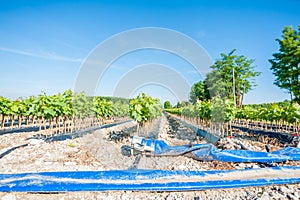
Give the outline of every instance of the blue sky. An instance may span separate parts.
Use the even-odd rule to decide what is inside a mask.
[[[257,79],[257,86],[245,96],[245,103],[255,103],[281,101],[290,97],[287,93],[273,85],[274,78],[268,61],[278,49],[278,45],[275,39],[280,37],[284,26],[291,25],[295,28],[300,24],[300,1],[295,0],[235,1],[175,1],[144,1],[58,1],[54,0],[44,1],[29,1],[0,0],[0,95],[14,99],[20,96],[36,95],[42,91],[51,94],[63,91],[73,87],[82,62],[97,45],[113,35],[130,29],[146,27],[161,27],[175,30],[187,35],[204,47],[213,60],[219,58],[220,53],[227,53],[236,48],[238,53],[255,60],[256,70],[263,73]],[[201,78],[187,62],[171,54],[154,50],[143,50],[145,51],[134,52],[120,58],[108,69],[99,83],[104,85],[96,94],[101,95],[111,95],[117,81],[132,68],[145,63],[161,63],[172,67],[179,72],[192,84]],[[142,90],[165,100],[170,98],[174,104],[174,98],[168,90],[149,85],[136,91],[136,94]]]

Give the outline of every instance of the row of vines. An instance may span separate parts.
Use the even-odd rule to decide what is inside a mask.
[[[148,126],[148,129],[150,125],[152,125],[153,120],[159,118],[162,114],[162,106],[159,99],[148,96],[146,94],[142,93],[135,98],[130,101],[129,112],[131,118],[135,120],[138,124],[138,129],[137,131],[139,135],[140,128]]]
[[[299,124],[300,118],[300,105],[296,103],[291,104],[290,102],[273,103],[252,105],[246,105],[239,109],[235,107],[233,101],[220,99],[216,97],[209,101],[198,101],[193,105],[188,105],[181,108],[166,109],[167,112],[183,117],[190,121],[199,125],[206,130],[221,134],[228,134],[232,132],[231,129],[232,125],[245,127],[247,128],[263,130],[265,131],[282,132],[298,134],[300,130]]]
[[[21,98],[15,100],[11,100],[0,96],[0,121],[1,129],[9,129],[27,127],[39,127],[39,131],[44,130],[47,134],[63,132],[71,132],[80,129],[103,124],[105,120],[109,120],[113,117],[123,117],[129,115],[128,101],[117,101],[113,102],[101,97],[88,97],[83,93],[75,94],[70,89],[61,94],[49,95],[42,93],[36,97],[32,96],[23,99]]]

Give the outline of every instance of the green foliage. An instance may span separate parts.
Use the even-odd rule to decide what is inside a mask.
[[[195,116],[195,112],[194,107],[193,105],[188,105],[182,108],[182,114],[183,116],[191,118]]]
[[[93,109],[95,113],[97,118],[105,117],[109,117],[111,116],[113,112],[112,111],[112,102],[105,100],[106,99],[102,99],[99,97],[94,97],[93,106],[94,109]]]
[[[84,118],[85,118],[91,115],[93,110],[94,112],[95,110],[93,106],[93,100],[92,98],[88,98],[82,91],[82,93],[76,94],[73,97],[72,106],[73,104],[73,112],[75,116],[75,117]]]
[[[298,31],[293,29],[292,26],[284,27],[282,34],[282,39],[275,39],[279,43],[280,49],[279,47],[279,52],[273,54],[273,58],[268,61],[272,64],[271,69],[276,78],[274,84],[281,88],[288,90],[291,96],[291,100],[293,100],[293,95],[296,102],[300,103],[300,44],[300,26],[299,24]]]
[[[190,97],[189,101],[193,104],[196,103],[197,100],[201,100],[201,101],[210,99],[210,95],[208,90],[207,85],[204,81],[200,81],[196,83],[192,86],[190,93]]]
[[[217,123],[223,123],[230,121],[234,119],[241,119],[255,121],[265,121],[273,123],[277,123],[282,122],[292,124],[300,122],[300,106],[297,102],[292,104],[289,102],[269,103],[263,104],[246,105],[239,109],[234,106],[234,102],[231,100],[224,100],[218,97],[214,97],[212,100],[206,101],[202,101],[198,100],[194,105],[189,105],[181,108],[165,109],[165,111],[169,113],[187,117],[191,118],[196,117],[203,120],[207,121],[211,121]]]
[[[177,115],[181,116],[182,114],[182,108],[171,108],[169,109],[165,109],[166,112]]]
[[[26,107],[24,103],[21,99],[16,99],[18,100],[13,101],[11,105],[11,115],[22,116],[23,113],[26,112]]]
[[[178,102],[175,107],[176,108],[180,108],[190,105],[190,102],[184,101],[180,102]]]
[[[194,113],[196,113],[196,117],[197,117],[204,120],[210,120],[211,118],[211,101],[202,101],[198,100],[195,105],[194,108],[196,112]]]
[[[34,103],[36,99],[36,97],[32,96],[30,96],[30,97],[23,100],[24,106],[25,106],[25,110],[23,114],[26,117],[35,115],[34,104]]]
[[[69,143],[68,146],[72,148],[76,147],[75,146],[75,144],[71,143]]]
[[[113,104],[109,97],[105,98],[101,97],[91,97],[87,96],[83,93],[75,94],[70,90],[66,90],[63,94],[47,95],[44,91],[36,97],[32,96],[24,99],[19,98],[13,101],[0,96],[0,120],[1,128],[5,128],[5,120],[7,116],[14,122],[15,118],[18,117],[18,126],[22,126],[22,118],[26,116],[26,124],[29,125],[29,122],[35,122],[35,118],[39,120],[40,128],[41,131],[41,124],[44,123],[45,129],[48,122],[51,130],[56,122],[56,127],[60,127],[61,119],[63,120],[65,132],[67,128],[71,129],[70,125],[66,126],[66,121],[71,120],[75,127],[79,124],[80,127],[85,120],[85,118],[91,118],[95,117],[100,118],[107,118],[113,115],[121,117],[128,116],[129,112],[128,99],[118,98],[110,98],[113,100],[119,100]],[[11,123],[11,127],[13,127],[15,123]],[[79,121],[75,119],[80,119]]]
[[[226,114],[225,111],[224,101],[220,98],[218,97],[216,97],[212,99],[211,104],[211,121],[214,122],[219,123],[224,122],[225,114]]]
[[[104,100],[112,102],[112,104],[119,103],[123,104],[124,106],[125,104],[128,105],[130,100],[126,98],[116,97],[100,96],[101,99],[106,99]]]
[[[162,115],[162,107],[159,101],[159,99],[155,99],[151,97],[146,95],[147,94],[142,93],[135,98],[130,101],[129,112],[131,118],[138,122],[141,126],[146,122],[153,119],[157,118]]]
[[[170,102],[171,101],[165,101],[164,104],[164,109],[168,109],[172,108],[172,106]]]
[[[115,116],[122,117],[129,116],[129,104],[127,103],[125,103],[121,101],[116,101],[116,102],[112,104],[112,115]]]
[[[256,85],[254,80],[260,73],[255,71],[253,64],[254,60],[248,59],[242,55],[235,55],[235,49],[228,54],[221,53],[221,58],[216,61],[212,67],[211,65],[212,71],[208,73],[205,81],[207,83],[210,94],[213,97],[218,96],[224,99],[233,99],[233,88],[235,92],[236,102],[236,106],[241,107],[243,102],[244,96],[247,93]],[[234,81],[234,87],[232,86]]]
[[[95,97],[88,97],[83,93],[75,94],[70,90],[66,90],[63,94],[47,95],[43,92],[36,97],[32,96],[28,98],[23,99],[19,99],[12,101],[6,98],[0,96],[0,115],[9,116],[13,115],[18,116],[37,116],[38,118],[51,119],[58,117],[76,117],[83,118],[91,116],[95,116],[99,118],[104,117],[109,117],[113,115],[122,117],[129,115],[129,110],[128,101],[127,104],[124,98],[114,104],[110,101],[106,100],[109,98]]]
[[[256,121],[280,122],[286,122],[291,124],[295,123],[299,123],[300,119],[300,108],[299,104],[295,103],[291,104],[288,102],[281,102],[279,103],[267,103],[263,104],[249,105],[243,106],[243,108],[242,109],[237,111],[235,118],[240,119],[244,119]]]
[[[225,112],[224,121],[227,122],[233,120],[235,118],[237,110],[239,110],[234,106],[234,102],[232,100],[228,100],[228,99],[224,101]]]
[[[63,102],[60,104],[61,112],[61,116],[70,117],[72,116],[74,112],[73,111],[73,101],[74,95],[72,91],[70,90],[66,90],[60,97],[59,101]]]
[[[211,120],[212,122],[219,123],[227,122],[233,119],[234,119],[236,108],[234,105],[233,101],[229,100],[224,100],[218,97],[214,97],[211,101],[197,101],[195,105],[195,107],[196,113],[199,118],[208,121],[206,120]]]
[[[0,114],[5,115],[10,115],[11,113],[11,107],[12,103],[11,100],[8,99],[4,97],[0,96]]]
[[[34,111],[36,116],[40,118],[44,117],[45,118],[47,119],[47,113],[50,113],[45,111],[47,110],[48,111],[52,108],[48,108],[49,106],[49,100],[50,102],[49,96],[47,97],[46,93],[43,93],[39,95],[38,96],[33,103],[34,103]]]

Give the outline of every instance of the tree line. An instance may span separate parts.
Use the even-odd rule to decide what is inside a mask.
[[[256,86],[255,78],[262,73],[255,71],[254,60],[250,59],[243,55],[237,55],[235,49],[228,53],[229,54],[222,53],[220,58],[216,60],[214,64],[211,67],[211,71],[206,75],[205,79],[194,84],[191,89],[189,101],[193,104],[198,100],[208,100],[216,96],[225,99],[231,99],[238,108],[242,107],[245,95]],[[275,39],[279,44],[279,51],[273,54],[273,58],[269,60],[271,66],[270,68],[275,76],[275,80],[274,84],[283,89],[288,91],[292,102],[300,103],[300,26],[298,27],[298,31],[293,29],[292,26],[286,26],[282,32],[282,39]]]
[[[276,78],[274,84],[290,93],[291,100],[286,102],[254,105],[243,105],[245,95],[256,86],[255,78],[262,73],[255,71],[254,60],[250,59],[243,55],[237,55],[235,49],[227,54],[223,53],[220,56],[211,67],[211,71],[207,73],[205,79],[194,84],[191,88],[189,102],[179,102],[173,107],[169,101],[164,102],[164,107],[167,112],[188,118],[204,127],[208,127],[216,132],[221,131],[223,134],[234,123],[240,122],[248,128],[251,124],[264,129],[275,130],[284,131],[284,127],[286,132],[299,132],[300,110],[300,81],[299,77],[300,71],[300,25],[297,31],[290,26],[283,29],[281,39],[275,39],[279,44],[279,51],[273,54],[273,58],[269,60],[273,73]]]

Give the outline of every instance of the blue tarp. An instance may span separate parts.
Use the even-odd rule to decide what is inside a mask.
[[[287,147],[280,150],[269,153],[267,152],[261,152],[245,150],[221,150],[217,149],[214,145],[210,144],[201,144],[178,146],[168,146],[164,141],[160,140],[149,142],[149,140],[145,140],[146,145],[154,142],[154,155],[182,155],[191,152],[196,159],[203,160],[217,160],[225,162],[254,162],[267,163],[280,162],[289,160],[294,161],[300,161],[300,148]]]
[[[128,170],[98,171],[55,172],[26,173],[20,174],[0,174],[0,192],[51,192],[98,191],[121,190],[129,190],[174,191],[201,190],[208,189],[231,188],[253,186],[260,186],[276,184],[300,183],[300,167],[275,167],[273,168],[238,170],[220,171],[222,170],[202,171],[180,171],[158,170]]]

